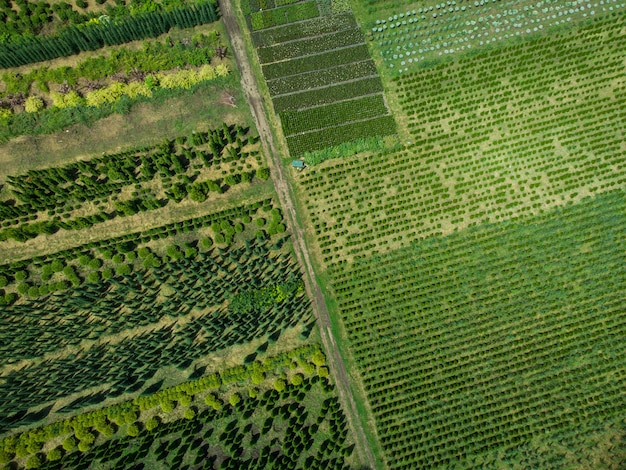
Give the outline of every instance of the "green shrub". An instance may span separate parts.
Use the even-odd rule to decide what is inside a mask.
[[[26,460],[25,467],[27,469],[34,469],[39,468],[42,464],[43,463],[41,458],[39,454],[36,454],[31,456]]]
[[[47,453],[47,460],[51,462],[57,461],[61,459],[62,457],[62,452],[58,447],[51,450]]]
[[[285,390],[286,386],[286,384],[284,380],[282,379],[277,379],[274,383],[274,389],[279,392],[281,392]]]
[[[113,277],[113,273],[112,269],[108,268],[106,268],[102,270],[102,279],[109,279]]]
[[[326,364],[326,358],[323,352],[319,350],[318,350],[312,355],[311,359],[313,363],[317,366],[322,366]]]
[[[5,464],[10,462],[13,458],[14,454],[10,453],[6,450],[4,448],[0,447],[0,464]]]
[[[235,406],[241,402],[241,396],[237,393],[236,392],[231,395],[230,394],[229,400],[230,404],[234,407]]]
[[[169,400],[163,400],[165,401],[161,401],[160,405],[163,412],[168,413],[172,412],[175,408],[175,404],[173,401]]]
[[[91,447],[91,443],[81,440],[78,444],[78,450],[84,453],[88,452],[89,451]]]
[[[129,275],[132,271],[132,269],[130,265],[126,264],[122,264],[116,268],[116,274],[121,276],[125,275]]]
[[[145,428],[149,431],[151,431],[157,428],[159,423],[157,419],[155,417],[151,417],[153,418],[148,419],[145,424]]]
[[[256,177],[261,180],[264,181],[268,179],[270,174],[269,169],[264,167],[262,168],[258,168],[256,171]]]
[[[191,408],[187,408],[184,412],[184,418],[188,420],[190,420],[194,419],[196,415],[195,411]]]
[[[14,276],[16,281],[22,281],[28,278],[28,274],[26,271],[22,270],[18,271],[17,271]]]
[[[210,237],[206,237],[202,239],[200,243],[202,248],[206,249],[210,248],[213,244],[213,240]]]
[[[73,451],[76,447],[77,443],[75,437],[73,436],[69,436],[64,440],[62,445],[64,450],[69,451],[67,452]]]
[[[139,432],[139,428],[137,424],[131,424],[127,426],[126,432],[128,436],[134,437],[138,436]]]
[[[17,292],[21,295],[25,295],[28,293],[31,286],[27,283],[19,283],[17,287]]]
[[[294,374],[291,378],[290,382],[291,380],[292,385],[296,386],[300,386],[303,382],[303,376],[300,374]]]

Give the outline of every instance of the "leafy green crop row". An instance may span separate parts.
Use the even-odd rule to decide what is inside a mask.
[[[356,98],[361,96],[383,91],[381,80],[378,76],[352,81],[347,83],[337,84],[318,89],[303,91],[299,93],[274,97],[272,101],[276,112],[280,113],[287,110],[294,110],[327,104],[342,100]]]
[[[298,92],[308,90],[312,88],[323,87],[343,82],[355,80],[376,75],[376,68],[372,58],[359,62],[345,63],[334,67],[305,73],[298,75],[281,78],[276,79],[268,82],[268,87],[271,95],[274,96]]]
[[[383,136],[392,134],[396,132],[396,125],[393,116],[387,115],[330,128],[313,131],[303,134],[293,135],[287,138],[287,142],[292,156],[301,155],[307,151],[315,150],[337,145],[343,142],[379,135]]]
[[[316,0],[310,0],[305,2],[288,5],[281,8],[277,8],[256,12],[250,15],[251,26],[253,31],[264,29],[309,19],[319,16],[319,12]]]
[[[47,93],[53,84],[66,84],[71,88],[77,86],[79,79],[98,80],[122,72],[130,78],[140,74],[136,72],[156,72],[190,65],[199,66],[210,62],[215,55],[215,47],[223,47],[219,35],[215,34],[207,35],[194,35],[188,45],[180,42],[146,42],[142,49],[138,50],[122,47],[111,51],[111,55],[105,56],[89,57],[72,67],[66,66],[51,68],[44,66],[34,68],[27,73],[5,72],[1,76],[5,89],[0,96],[8,96],[19,93],[28,95],[33,84],[42,92]]]
[[[339,14],[341,15],[325,16],[316,18],[296,24],[291,24],[262,31],[256,31],[251,34],[256,47],[266,47],[288,41],[300,39],[305,37],[321,35],[357,27],[356,21],[353,14]]]
[[[265,64],[273,62],[305,56],[357,44],[364,42],[364,37],[359,27],[351,29],[344,30],[337,32],[330,33],[317,37],[307,37],[297,41],[282,43],[273,46],[261,48],[257,50],[261,64]]]
[[[263,66],[263,73],[267,81],[283,77],[321,70],[353,62],[357,62],[370,59],[369,51],[366,44],[360,44],[341,49],[325,52],[312,56],[308,56],[283,62],[277,62]]]
[[[338,102],[320,107],[316,107],[295,111],[287,111],[279,115],[285,136],[309,131],[312,129],[323,129],[331,127],[340,126],[348,122],[376,117],[386,115],[388,111],[381,93],[357,98],[352,100]]]

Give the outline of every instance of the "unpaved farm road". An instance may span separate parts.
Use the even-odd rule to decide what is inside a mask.
[[[271,174],[282,207],[287,216],[292,235],[296,255],[300,263],[305,269],[304,279],[307,292],[312,300],[312,305],[320,330],[322,341],[327,352],[330,369],[336,382],[340,398],[355,440],[355,448],[362,464],[373,468],[376,462],[360,422],[355,402],[350,389],[350,381],[343,361],[332,333],[329,314],[320,288],[316,281],[305,240],[303,230],[296,217],[295,208],[288,185],[264,110],[261,96],[248,59],[241,32],[233,10],[232,0],[219,0],[220,12],[233,49],[233,53],[240,71],[243,89],[252,111],[261,140],[264,152],[271,157],[273,165]]]

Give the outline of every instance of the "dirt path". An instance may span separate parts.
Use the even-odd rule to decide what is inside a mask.
[[[320,288],[317,284],[302,228],[298,222],[290,191],[264,110],[262,101],[246,52],[241,32],[230,0],[220,0],[219,4],[223,21],[231,42],[231,46],[242,77],[242,87],[249,103],[258,129],[265,154],[271,157],[273,166],[271,174],[283,209],[291,229],[295,252],[300,263],[305,269],[305,285],[312,302],[313,310],[317,320],[325,349],[329,355],[328,359],[331,371],[336,382],[342,404],[355,439],[356,449],[361,463],[372,468],[375,464],[374,457],[360,422],[357,409],[350,387],[350,380],[338,348],[332,334],[329,314]]]

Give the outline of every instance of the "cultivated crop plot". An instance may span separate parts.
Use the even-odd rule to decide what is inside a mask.
[[[395,123],[388,110],[374,63],[369,54],[362,32],[350,11],[335,12],[322,2],[311,1],[282,3],[250,1],[245,0],[242,4],[252,35],[274,107],[280,119],[290,152],[294,156],[356,140],[395,133]]]
[[[402,1],[402,20],[396,2],[362,2],[363,24],[378,29],[368,36],[381,61],[404,146],[326,162],[297,174],[302,206],[306,207],[321,269],[329,273],[329,285],[345,330],[345,347],[355,362],[372,413],[386,468],[595,468],[600,458],[608,468],[619,468],[625,457],[618,444],[624,434],[623,414],[626,403],[620,390],[626,371],[623,353],[625,283],[623,263],[626,181],[624,23],[620,2],[603,4],[472,2],[472,10],[485,9],[469,51],[444,35],[456,33],[452,15],[470,2],[434,5],[430,18],[446,27],[443,38],[422,28],[417,4]],[[391,33],[411,30],[433,40],[433,47],[411,62],[388,54],[404,43]],[[512,31],[522,22],[524,41],[511,40]],[[387,20],[375,26],[367,24],[376,15]],[[514,6],[525,18],[508,18]],[[451,43],[438,49],[434,44],[439,40]]]
[[[306,203],[314,215],[312,219],[325,261],[366,256],[373,250],[386,251],[424,237],[448,233],[485,222],[495,222],[541,212],[612,188],[623,188],[626,181],[624,146],[625,68],[619,46],[624,40],[622,23],[620,19],[597,22],[574,33],[539,38],[524,45],[516,45],[409,74],[393,80],[411,142],[400,151],[337,162],[331,168],[314,169],[301,178],[310,192]]]
[[[354,468],[359,463],[319,337],[290,234],[251,113],[245,103],[229,41],[214,2],[111,2],[76,1],[77,11],[67,4],[0,3],[0,67],[16,67],[0,72],[0,390],[0,466],[8,468],[212,468]],[[290,16],[262,21],[297,21]]]
[[[590,19],[623,9],[626,4],[618,0],[604,0],[589,2],[582,0],[568,2],[547,0],[538,2],[490,0],[463,1],[449,0],[445,2],[422,2],[419,8],[378,18],[369,25],[371,38],[376,45],[389,69],[402,73],[418,67],[423,62],[473,50],[485,46],[496,46],[503,42],[524,39],[532,35],[551,32],[571,26],[572,22]]]

